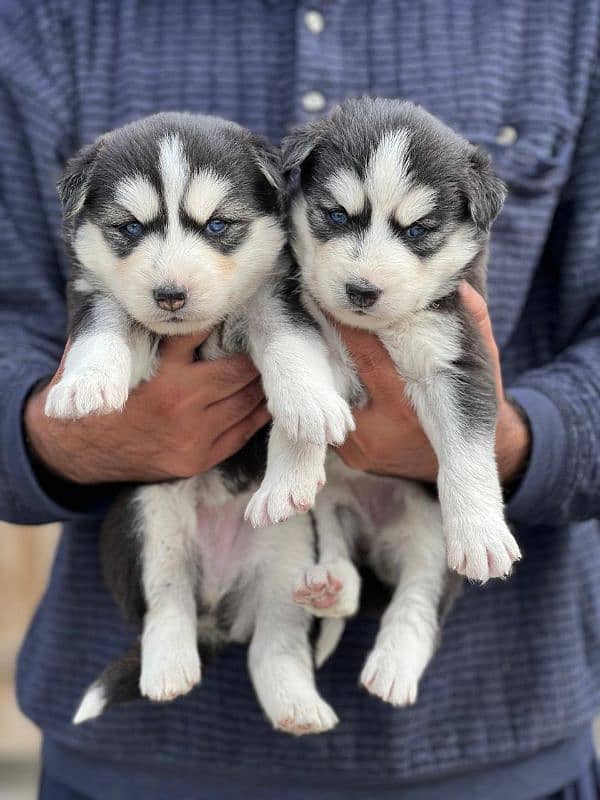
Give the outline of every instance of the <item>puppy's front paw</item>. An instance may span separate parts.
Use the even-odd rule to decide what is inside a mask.
[[[470,580],[483,583],[492,578],[503,578],[509,576],[513,564],[522,557],[517,543],[503,519],[501,518],[485,524],[485,520],[462,521],[461,524],[447,525],[446,538],[449,567]]]
[[[289,475],[266,475],[260,487],[251,498],[246,508],[245,518],[254,528],[263,527],[283,521],[299,513],[305,513],[313,507],[317,493],[325,482],[325,473],[322,467],[316,472],[308,471],[303,476],[296,473]]]
[[[283,393],[270,399],[268,405],[273,418],[282,426],[290,440],[322,445],[323,444],[341,445],[349,432],[354,430],[355,426],[351,411],[345,400],[333,390],[314,389],[314,387],[298,386],[296,392]]]
[[[295,602],[307,608],[315,617],[348,617],[357,612],[360,590],[360,577],[352,562],[340,560],[334,562],[312,565],[302,573],[296,585],[293,597]]]
[[[74,419],[83,417],[93,414],[107,414],[117,411],[121,411],[128,397],[128,387],[126,383],[117,381],[109,375],[95,370],[89,370],[77,374],[63,377],[57,384],[50,389],[46,401],[45,412],[47,416],[66,419]]]

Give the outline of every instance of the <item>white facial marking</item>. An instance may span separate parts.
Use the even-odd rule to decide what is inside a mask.
[[[435,253],[425,260],[429,268],[428,278],[424,285],[422,294],[426,305],[433,299],[433,294],[438,286],[452,280],[459,270],[475,257],[480,248],[474,227],[471,223],[467,222],[460,225],[448,236],[443,246]]]
[[[348,170],[342,170],[332,176],[327,183],[327,187],[334,197],[337,202],[351,215],[356,215],[364,208],[366,200],[365,188],[363,183],[355,172]]]
[[[418,184],[408,189],[404,195],[400,198],[395,210],[395,215],[396,219],[401,226],[406,227],[424,217],[434,209],[437,196],[437,192],[431,187],[422,184]]]
[[[390,214],[403,196],[411,186],[410,173],[410,165],[408,156],[409,134],[406,129],[399,129],[383,135],[377,147],[371,156],[367,165],[366,189],[373,206]]]
[[[92,222],[86,221],[78,229],[73,242],[74,251],[80,263],[93,275],[97,276],[111,288],[113,287],[114,269],[116,258],[105,239],[100,228]]]
[[[160,202],[156,190],[147,178],[139,175],[126,178],[116,186],[115,197],[116,201],[134,216],[140,222],[144,224],[151,222],[158,216],[160,209]]]
[[[408,151],[410,136],[407,130],[401,129],[384,135],[369,160],[367,168],[366,188],[375,210],[388,215],[393,213],[400,224],[407,226],[429,213],[434,209],[437,193],[433,188],[422,184],[415,184],[411,168]]]
[[[180,138],[175,134],[162,140],[160,145],[159,166],[163,184],[169,227],[171,229],[178,225],[178,215],[179,207],[189,176],[189,167]]]
[[[219,176],[211,170],[202,170],[194,175],[191,179],[184,203],[185,210],[193,219],[200,223],[207,222],[233,187],[228,179]]]

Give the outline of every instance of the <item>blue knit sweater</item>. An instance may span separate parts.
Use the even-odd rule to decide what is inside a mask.
[[[394,0],[298,3],[227,0],[200,3],[121,0],[25,0],[1,5],[0,16],[0,518],[20,523],[66,522],[50,584],[27,637],[19,662],[18,691],[22,709],[55,740],[90,753],[154,764],[304,773],[317,780],[338,772],[349,776],[406,779],[445,773],[528,754],[579,729],[600,705],[600,538],[600,395],[600,3],[596,0],[421,2]],[[199,111],[230,117],[277,141],[290,125],[311,116],[310,108],[362,93],[406,97],[421,103],[492,153],[496,169],[509,185],[510,197],[494,229],[489,287],[494,328],[501,350],[506,387],[529,413],[534,445],[527,474],[508,508],[525,556],[511,580],[466,589],[449,618],[442,645],[425,677],[417,706],[396,711],[357,689],[357,675],[375,633],[376,619],[362,616],[350,625],[337,654],[319,676],[320,689],[340,714],[342,724],[331,735],[295,740],[269,730],[249,686],[243,648],[229,647],[193,694],[165,707],[131,704],[77,729],[69,721],[81,691],[131,639],[102,583],[97,552],[97,525],[109,491],[52,485],[33,470],[22,435],[21,408],[34,383],[55,371],[65,340],[64,290],[68,267],[60,246],[60,213],[53,183],[67,155],[102,132],[140,116],[167,109]],[[306,10],[318,7],[326,22],[321,33],[305,23]]]

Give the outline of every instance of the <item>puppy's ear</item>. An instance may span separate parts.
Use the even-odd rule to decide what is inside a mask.
[[[260,170],[270,184],[277,192],[281,192],[283,185],[283,180],[281,162],[281,153],[279,149],[274,146],[265,138],[261,136],[253,134],[251,137],[251,145],[257,161]]]
[[[321,140],[324,135],[326,128],[327,120],[316,120],[295,129],[288,136],[283,139],[282,146],[282,160],[283,172],[286,177],[290,175],[293,171],[300,169],[302,165]]]
[[[73,216],[79,212],[84,205],[89,184],[89,179],[97,156],[104,143],[101,137],[96,142],[81,149],[74,156],[68,160],[62,175],[57,184],[57,191],[62,205],[65,218]]]
[[[465,190],[469,212],[477,227],[483,230],[487,230],[500,211],[507,193],[507,189],[504,183],[496,176],[491,167],[491,159],[487,152],[481,148],[473,146],[469,154],[469,163],[465,183]]]

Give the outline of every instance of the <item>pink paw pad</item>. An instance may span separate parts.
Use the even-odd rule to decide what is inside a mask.
[[[298,586],[295,591],[293,596],[295,602],[301,605],[311,606],[318,609],[329,608],[337,602],[339,593],[343,588],[343,582],[334,576],[328,571],[319,571],[320,574],[314,574],[305,573],[303,581]]]
[[[297,512],[304,513],[310,510],[312,504],[308,501],[302,500],[296,500],[290,495],[290,503]]]

